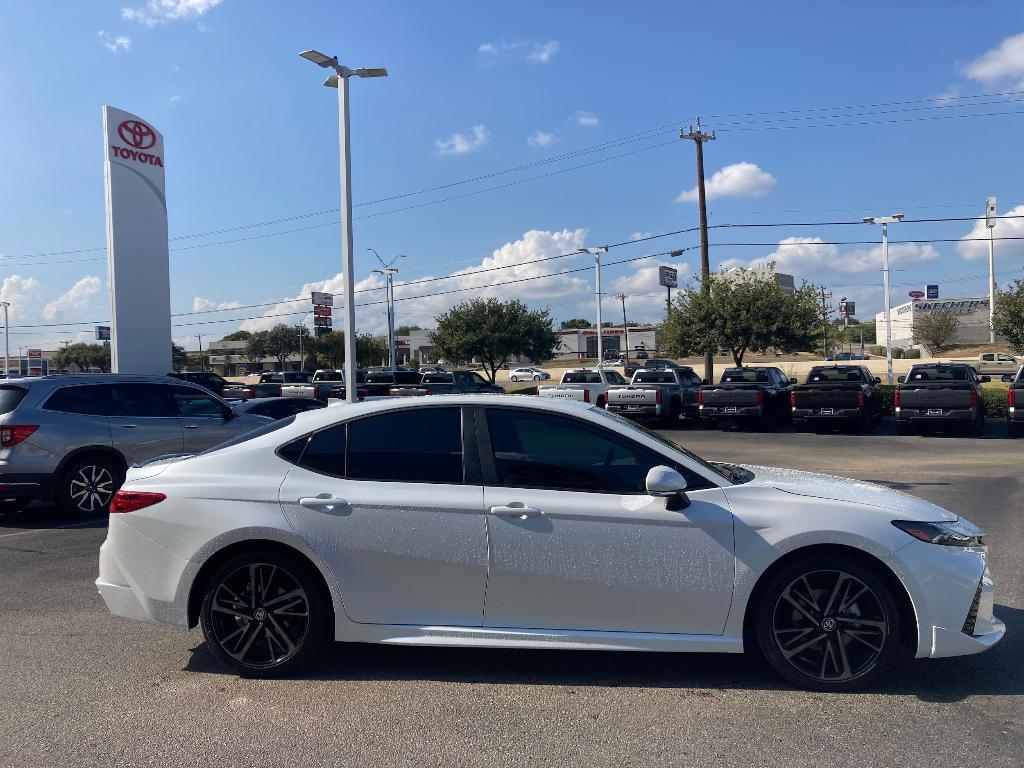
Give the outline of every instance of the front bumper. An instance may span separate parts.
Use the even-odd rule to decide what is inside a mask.
[[[975,654],[989,649],[1002,639],[1006,631],[1005,624],[993,615],[994,586],[991,574],[986,567],[979,585],[975,602],[969,610],[968,617],[963,627],[956,629],[933,626],[932,631],[930,656],[934,658]],[[970,621],[973,613],[974,621]]]

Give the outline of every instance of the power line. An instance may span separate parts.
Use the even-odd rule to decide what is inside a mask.
[[[985,117],[1017,115],[1024,114],[1024,110],[1010,110],[1005,111],[967,114],[939,115],[871,121],[857,121],[851,122],[764,126],[721,128],[722,132],[773,130],[812,128],[857,127],[866,126],[896,124],[914,122]]]

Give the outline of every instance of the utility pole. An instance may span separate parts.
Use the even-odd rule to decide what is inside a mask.
[[[883,287],[884,293],[884,320],[886,335],[887,376],[887,384],[891,386],[894,381],[892,357],[892,335],[891,314],[890,275],[888,251],[888,224],[901,222],[905,215],[901,213],[896,213],[889,216],[867,217],[863,219],[864,223],[873,224],[880,224],[882,228]]]
[[[9,319],[8,315],[10,304],[10,302],[5,301],[0,303],[3,307],[4,315],[5,347],[5,359],[4,372],[5,378],[9,378],[10,371],[9,338]],[[19,372],[20,370],[20,361],[19,363]]]
[[[600,258],[602,253],[607,253],[609,247],[605,246],[599,246],[588,248],[579,248],[577,252],[593,255],[595,259],[595,288],[596,310],[597,332],[597,366],[599,370],[604,362],[603,355],[603,338],[601,275],[601,263]]]
[[[626,310],[625,301],[628,297],[628,295],[624,293],[620,293],[615,296],[620,299],[622,303],[623,317],[624,345],[625,343],[625,362],[628,366],[629,356],[629,352],[628,329],[626,315]]]
[[[200,370],[205,370],[205,367],[203,363],[202,348],[202,340],[203,334],[196,333],[196,336],[198,340],[199,350],[198,349],[199,357],[199,362]]]
[[[372,270],[373,273],[379,273],[385,277],[385,284],[386,294],[389,359],[390,368],[394,370],[397,364],[396,339],[396,332],[393,277],[399,272],[393,265],[401,258],[406,258],[403,254],[396,255],[391,261],[386,263],[373,248],[366,248],[376,257],[382,268]]]
[[[994,325],[995,298],[996,290],[994,256],[994,228],[997,222],[997,198],[993,196],[986,199],[986,226],[989,232],[989,283],[990,321],[989,325],[990,331],[990,343],[994,344],[996,340]]]
[[[826,292],[823,286],[821,290],[822,313],[823,327],[822,331],[823,335],[823,359],[828,356],[828,313],[827,300],[832,297],[831,292]]]
[[[706,203],[703,158],[703,142],[717,140],[714,130],[710,133],[703,132],[699,115],[696,119],[696,131],[691,125],[686,131],[680,130],[680,139],[694,141],[696,152],[698,199],[700,215],[700,240],[701,258],[702,292],[710,293],[710,269],[709,260]],[[709,347],[705,352],[705,380],[713,381],[714,350]]]

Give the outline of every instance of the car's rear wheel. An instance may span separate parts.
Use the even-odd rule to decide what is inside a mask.
[[[514,375],[510,377],[510,380],[513,382],[518,382],[518,378]]]
[[[898,421],[896,427],[897,435],[902,436],[907,436],[913,434],[913,428],[910,423],[902,422]]]
[[[541,380],[541,376],[539,375],[534,375],[533,380],[535,381],[539,381]]]
[[[871,567],[854,558],[839,556],[815,556],[790,564],[774,576],[761,595],[756,622],[757,641],[764,656],[779,674],[802,687],[826,691],[844,691],[866,685],[883,673],[901,651],[899,610],[887,584]]]
[[[104,456],[89,456],[74,461],[62,474],[57,491],[57,495],[60,506],[69,511],[82,516],[94,516],[107,514],[111,500],[123,482],[123,473],[120,467],[112,460]]]
[[[320,582],[308,567],[295,558],[272,551],[257,551],[237,556],[221,565],[205,584],[200,617],[206,641],[214,656],[223,664],[244,676],[265,677],[279,675],[304,664],[316,657],[327,641],[331,615],[328,599]]]
[[[1007,427],[1008,437],[1012,439],[1018,438],[1021,436],[1020,425],[1012,422],[1008,422]]]

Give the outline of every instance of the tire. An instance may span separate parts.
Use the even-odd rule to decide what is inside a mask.
[[[900,643],[901,619],[898,606],[886,583],[875,569],[857,559],[842,555],[812,555],[785,567],[774,576],[761,593],[754,626],[758,645],[764,657],[781,676],[801,687],[822,691],[841,692],[862,687],[879,678],[899,658],[908,653]]]
[[[511,376],[510,379],[513,382],[518,382],[518,378],[515,376]]]
[[[907,436],[913,434],[913,429],[911,424],[897,421],[896,429],[897,435],[902,436]]]
[[[982,436],[984,432],[985,421],[983,413],[978,418],[969,425],[969,433],[971,436],[978,437]]]
[[[806,433],[808,430],[808,428],[805,420],[794,420],[793,422],[794,430],[798,433]]]
[[[534,375],[533,380],[536,381],[540,381],[541,379],[542,378],[538,375]]]
[[[61,475],[56,494],[59,505],[65,510],[81,516],[96,516],[108,514],[111,500],[124,481],[123,470],[113,460],[105,456],[95,455],[74,460]]]
[[[1020,425],[1007,421],[1007,434],[1010,439],[1015,439],[1021,437]]]
[[[208,646],[215,658],[223,665],[245,677],[271,677],[284,674],[314,660],[325,647],[333,623],[329,600],[320,581],[309,567],[294,557],[268,550],[256,550],[238,555],[219,566],[204,583],[200,616],[200,623]]]

